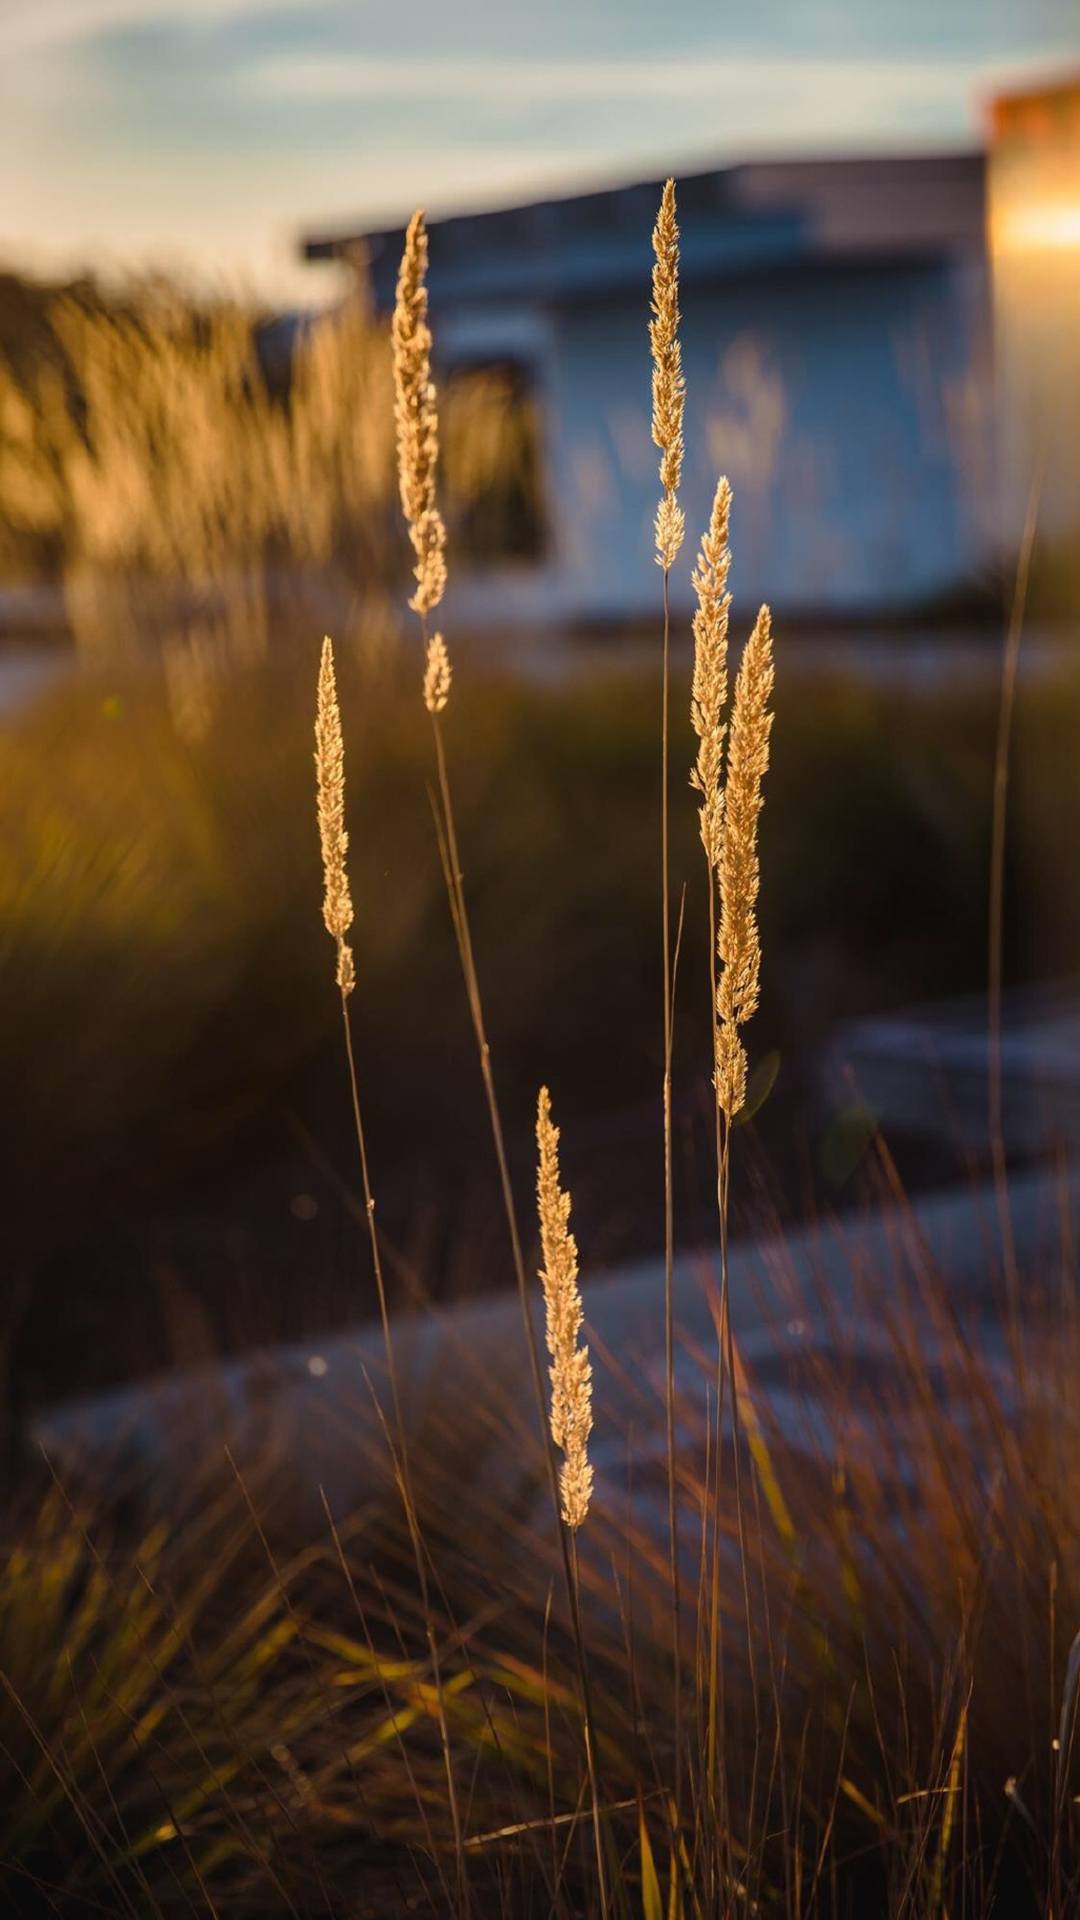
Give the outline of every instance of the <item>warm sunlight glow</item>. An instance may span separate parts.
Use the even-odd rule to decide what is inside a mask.
[[[996,251],[1015,253],[1060,252],[1080,248],[1080,198],[1062,202],[1046,201],[1004,208],[993,222],[993,243]]]
[[[1080,333],[1080,80],[1005,97],[996,102],[989,170],[989,233],[993,282],[1002,532],[1023,523],[1034,475],[1041,475],[1040,530],[1044,549],[1056,551],[1055,572],[1076,581],[1075,535],[1080,498],[1075,452],[1080,406],[1080,373],[1075,346]]]

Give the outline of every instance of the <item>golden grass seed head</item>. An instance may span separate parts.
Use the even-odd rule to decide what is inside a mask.
[[[337,951],[336,984],[346,998],[354,990],[356,981],[354,957],[351,946],[346,941],[339,941]]]
[[[678,328],[680,319],[678,297],[679,230],[677,224],[674,180],[669,179],[664,187],[652,238],[654,254],[650,332],[652,363],[652,437],[660,452],[659,475],[665,497],[657,514],[656,541],[658,562],[668,571],[679,550],[684,534],[684,523],[675,498],[680,483],[683,453],[683,425],[685,390]]]
[[[723,809],[722,762],[726,728],[723,716],[727,698],[727,657],[730,596],[727,586],[731,560],[729,534],[732,493],[726,477],[720,477],[692,581],[698,604],[693,617],[694,657],[690,718],[699,743],[696,763],[691,773],[691,786],[700,794],[700,831],[709,866],[716,869],[720,856]]]
[[[758,1005],[761,954],[756,909],[759,886],[757,841],[758,819],[763,802],[762,782],[768,763],[772,715],[768,707],[774,681],[770,611],[763,605],[743,654],[736,683],[728,742],[723,824],[719,870],[720,916],[718,952],[722,968],[717,994],[718,1036],[717,1096],[729,1121],[745,1102],[746,1056],[739,1034]]]
[[[354,916],[346,867],[348,836],[345,823],[344,749],[331,638],[325,636],[320,661],[315,728],[315,756],[317,787],[317,808],[324,877],[323,921],[337,945],[337,982],[344,995],[351,992],[356,981],[352,952],[345,938]]]
[[[432,508],[413,526],[412,537],[416,561],[414,573],[418,586],[408,602],[411,608],[422,615],[435,608],[443,599],[447,581],[445,554],[446,535],[443,521],[438,508]]]
[[[410,526],[433,504],[435,465],[437,456],[437,420],[432,421],[429,404],[431,334],[427,321],[426,273],[428,256],[428,243],[423,213],[418,210],[410,221],[399,271],[391,328],[394,367],[399,486],[403,513]],[[436,430],[434,444],[431,439],[433,423]]]
[[[391,330],[393,354],[398,471],[401,502],[415,556],[414,574],[418,585],[409,605],[424,614],[440,603],[446,586],[445,527],[437,506],[435,489],[439,444],[436,392],[431,375],[432,334],[429,327],[427,286],[428,242],[423,213],[418,210],[410,221],[399,272]]]
[[[655,536],[656,562],[665,571],[670,571],[682,546],[685,535],[685,516],[673,491],[663,495],[659,504],[655,520]]]
[[[541,1087],[538,1099],[536,1132],[538,1153],[537,1199],[543,1261],[541,1273],[546,1312],[546,1338],[551,1361],[550,1375],[552,1390],[550,1421],[552,1438],[565,1456],[559,1472],[564,1524],[574,1531],[585,1521],[592,1493],[593,1473],[588,1461],[588,1439],[592,1428],[591,1369],[587,1345],[578,1342],[584,1314],[579,1287],[577,1245],[569,1227],[571,1196],[561,1188],[558,1153],[559,1131],[552,1122],[549,1091]]]
[[[423,685],[423,695],[425,707],[433,715],[442,712],[447,705],[452,679],[452,669],[447,647],[440,631],[429,638]]]

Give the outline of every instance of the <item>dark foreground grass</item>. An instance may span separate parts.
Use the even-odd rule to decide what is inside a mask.
[[[856,1272],[843,1315],[780,1269],[767,1280],[768,1311],[818,1328],[796,1360],[740,1368],[745,1550],[739,1549],[729,1422],[717,1488],[709,1401],[715,1356],[686,1351],[678,1413],[678,1486],[684,1548],[684,1798],[674,1805],[662,1352],[596,1348],[598,1494],[580,1542],[583,1605],[613,1913],[622,1915],[1069,1916],[1077,1910],[1079,1772],[1075,1750],[1080,1582],[1075,1391],[1080,1332],[1072,1273],[1025,1275],[1022,1364],[964,1317],[912,1229],[886,1272]],[[207,1382],[188,1397],[189,1432],[173,1419],[167,1468],[151,1485],[131,1450],[104,1473],[42,1468],[40,1508],[11,1529],[0,1593],[0,1886],[12,1912],[387,1914],[461,1912],[430,1656],[410,1540],[373,1395],[384,1383],[357,1363],[355,1377],[291,1405],[266,1382],[264,1438],[233,1428]],[[476,1914],[600,1913],[585,1789],[579,1687],[519,1342],[449,1320],[434,1358],[403,1360],[412,1492],[427,1559],[445,1713],[463,1822],[467,1907]],[[714,1792],[700,1764],[713,1625],[721,1652]],[[716,1622],[698,1560],[714,1521],[721,1574]],[[855,1330],[876,1329],[854,1365]]]

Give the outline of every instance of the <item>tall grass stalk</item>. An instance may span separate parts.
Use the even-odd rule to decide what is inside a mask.
[[[748,1830],[752,1827],[761,1745],[753,1611],[750,1594],[746,1528],[741,1479],[740,1396],[730,1299],[729,1212],[732,1127],[746,1102],[747,1058],[741,1032],[758,1004],[761,953],[756,914],[759,879],[757,833],[772,721],[769,705],[773,686],[771,619],[768,607],[762,605],[740,662],[727,738],[722,828],[717,870],[719,917],[716,947],[721,966],[716,999],[717,1100],[723,1115],[721,1166],[719,1184],[721,1259],[721,1343],[725,1346],[731,1398],[733,1475],[755,1737]]]
[[[704,1765],[708,1808],[717,1806],[717,1757],[723,1746],[720,1687],[722,1654],[719,1609],[719,1528],[717,1507],[721,1477],[725,1377],[726,1255],[726,1211],[724,1137],[719,1091],[719,1040],[717,1014],[717,882],[723,827],[723,757],[727,726],[730,544],[731,487],[725,477],[720,477],[692,581],[697,603],[693,619],[694,653],[690,719],[699,744],[690,784],[699,795],[699,831],[706,863],[708,934],[709,1023],[712,1064],[714,1140],[717,1202],[721,1237],[721,1337],[718,1341],[716,1389],[716,1435],[711,1457],[716,1493],[705,1504],[712,1510]],[[709,1531],[703,1535],[703,1564],[709,1556]]]
[[[699,795],[700,836],[707,865],[710,1027],[714,1090],[714,1130],[721,1269],[720,1322],[718,1329],[710,1618],[705,1767],[708,1808],[717,1805],[717,1756],[723,1745],[719,1628],[719,1503],[722,1472],[725,1390],[731,1390],[735,1502],[742,1571],[744,1610],[755,1722],[758,1726],[753,1626],[741,1478],[738,1389],[729,1289],[729,1198],[732,1125],[746,1103],[747,1062],[741,1031],[757,1006],[761,951],[755,918],[758,885],[757,824],[772,721],[768,709],[773,677],[769,612],[763,607],[742,656],[730,721],[727,716],[731,488],[721,476],[693,578],[696,599],[691,720],[699,745],[690,783]]]
[[[402,507],[414,553],[416,589],[409,603],[418,616],[424,653],[423,700],[431,719],[437,779],[436,829],[451,915],[477,1048],[514,1271],[518,1289],[554,1517],[558,1532],[582,1694],[582,1713],[587,1728],[591,1720],[575,1558],[564,1530],[554,1452],[547,1429],[543,1378],[505,1140],[471,932],[443,732],[443,720],[452,682],[451,661],[441,633],[429,634],[428,616],[441,602],[446,586],[445,533],[435,494],[440,423],[430,361],[432,344],[426,286],[428,246],[423,213],[418,210],[410,220],[398,279],[392,327],[399,486]],[[586,1741],[594,1808],[594,1831],[602,1914],[608,1911],[593,1745],[589,1732]]]
[[[580,1652],[584,1739],[601,1907],[606,1912],[608,1903],[602,1838],[599,1819],[599,1790],[584,1635],[581,1626],[581,1589],[576,1535],[587,1517],[594,1479],[588,1459],[588,1441],[592,1425],[591,1368],[587,1346],[580,1342],[583,1311],[578,1281],[577,1245],[569,1226],[571,1196],[560,1186],[559,1133],[552,1120],[549,1092],[545,1086],[539,1092],[537,1114],[537,1204],[543,1262],[542,1281],[546,1312],[546,1338],[551,1361],[550,1439],[564,1455],[560,1476],[560,1520],[569,1538],[575,1632]]]
[[[1018,1367],[1023,1370],[1017,1253],[1008,1196],[1003,1101],[1002,1058],[1002,1001],[1005,863],[1009,771],[1014,705],[1031,565],[1037,527],[1042,478],[1041,464],[1032,476],[1003,651],[997,736],[995,747],[991,830],[987,968],[988,990],[988,1066],[987,1099],[989,1142],[1015,1355]]]
[[[454,1841],[459,1901],[467,1914],[469,1901],[462,1826],[451,1754],[439,1652],[430,1600],[426,1560],[409,1473],[407,1442],[389,1316],[349,1010],[349,1000],[355,986],[355,963],[347,938],[354,917],[346,866],[348,835],[345,823],[344,751],[332,645],[328,637],[324,640],[320,666],[315,734],[318,820],[324,869],[324,923],[335,942],[337,955],[336,980],[339,991],[351,1100],[367,1226],[385,1352],[394,1423],[392,1458],[414,1556],[432,1671]]]
[[[679,242],[674,179],[666,180],[654,228],[650,342],[652,361],[652,439],[660,451],[659,474],[662,492],[655,519],[655,558],[662,571],[661,793],[661,899],[663,1047],[662,1101],[664,1161],[665,1354],[669,1547],[672,1589],[672,1635],[676,1801],[681,1797],[682,1729],[681,1577],[679,1564],[674,1421],[675,1400],[673,1300],[674,1232],[672,1109],[672,1069],[674,998],[671,931],[669,797],[670,719],[670,572],[683,542],[685,522],[678,500],[683,453],[684,382],[681,355],[678,295]]]

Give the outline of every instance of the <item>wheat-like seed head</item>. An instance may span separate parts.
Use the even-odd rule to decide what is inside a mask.
[[[422,211],[416,211],[409,224],[399,273],[392,327],[398,467],[401,502],[415,556],[416,591],[409,604],[418,612],[427,613],[441,601],[446,585],[445,528],[436,504],[435,484],[438,453],[438,415],[430,362],[432,338],[428,322],[427,270],[428,242]]]
[[[452,669],[447,647],[440,631],[429,638],[423,685],[424,703],[429,713],[434,715],[443,711],[447,704],[451,685]]]
[[[652,238],[655,260],[653,269],[650,338],[652,357],[652,438],[661,451],[659,474],[663,493],[655,523],[657,562],[668,572],[680,549],[685,531],[684,517],[677,501],[683,455],[683,419],[685,390],[678,333],[679,320],[678,289],[679,232],[677,227],[674,181],[669,178],[664,187]]]
[[[348,995],[356,984],[352,950],[344,938],[354,918],[346,867],[348,836],[345,823],[344,751],[331,638],[324,638],[319,672],[315,729],[315,759],[317,779],[317,806],[325,885],[323,909],[324,923],[337,945],[337,982],[343,994]]]
[[[690,783],[700,795],[700,835],[710,867],[715,870],[720,860],[723,813],[722,763],[725,728],[723,714],[727,698],[727,653],[730,598],[727,586],[731,557],[728,541],[732,492],[726,477],[719,478],[709,522],[692,579],[698,603],[693,619],[694,659],[690,718],[700,744]]]
[[[719,876],[721,913],[717,947],[722,968],[717,995],[718,1034],[717,1097],[729,1122],[745,1103],[747,1060],[739,1031],[751,1017],[758,1003],[761,952],[756,916],[759,876],[757,830],[762,801],[762,780],[768,765],[772,713],[767,709],[774,681],[769,608],[763,605],[745,649],[737,676],[728,744]]]
[[[560,1188],[558,1152],[559,1131],[552,1122],[549,1092],[545,1086],[539,1091],[536,1132],[538,1152],[537,1195],[543,1262],[541,1273],[546,1309],[546,1339],[552,1362],[550,1372],[552,1391],[550,1421],[552,1437],[565,1456],[559,1476],[563,1519],[572,1531],[580,1527],[587,1515],[594,1477],[586,1454],[592,1425],[591,1370],[587,1345],[578,1344],[583,1317],[576,1242],[568,1227],[572,1199]]]

